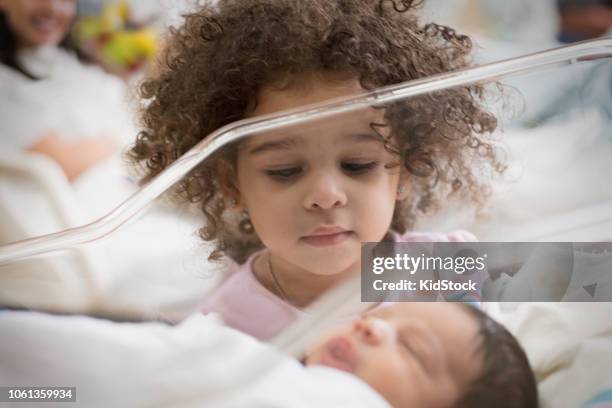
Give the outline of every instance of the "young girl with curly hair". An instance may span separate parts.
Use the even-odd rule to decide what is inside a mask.
[[[206,219],[200,237],[215,244],[212,260],[225,255],[241,265],[207,300],[204,311],[220,313],[228,325],[267,340],[300,315],[301,309],[334,284],[360,271],[361,243],[387,241],[475,241],[471,233],[418,233],[409,231],[418,216],[434,210],[452,194],[483,203],[488,189],[481,176],[485,170],[502,171],[489,135],[496,127],[496,118],[481,106],[482,88],[474,84],[286,128],[259,133],[233,145],[198,166],[185,177],[176,191],[178,197],[199,206]],[[213,131],[231,122],[368,91],[367,90],[468,67],[471,41],[452,29],[434,24],[421,25],[413,13],[414,1],[334,0],[224,0],[206,4],[186,18],[183,26],[171,32],[166,52],[156,73],[142,83],[141,92],[146,101],[142,131],[130,152],[132,160],[141,165],[146,183]]]
[[[361,242],[472,241],[476,237],[461,231],[450,234],[410,232],[419,215],[432,211],[453,194],[483,204],[488,186],[481,175],[504,170],[488,136],[496,127],[496,119],[481,106],[481,86],[460,87],[293,126],[257,133],[219,152],[191,171],[174,190],[178,199],[198,205],[206,219],[199,235],[216,246],[210,259],[226,257],[237,263],[235,270],[206,301],[204,312],[218,312],[228,325],[265,340],[272,337],[300,315],[303,308],[336,283],[360,271]],[[143,82],[141,92],[146,101],[143,116],[143,129],[129,155],[143,169],[143,182],[149,181],[213,131],[231,122],[365,92],[372,89],[468,67],[471,40],[437,24],[421,25],[413,14],[414,0],[222,0],[207,3],[186,18],[184,25],[170,34],[167,51],[155,74]],[[377,308],[343,327],[310,351],[303,363],[340,369],[360,378],[394,407],[537,407],[537,388],[525,354],[512,335],[480,311],[465,304],[406,303]]]

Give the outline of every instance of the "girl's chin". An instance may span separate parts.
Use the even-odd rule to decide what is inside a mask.
[[[339,278],[347,276],[346,272],[350,265],[345,267],[339,268],[325,268],[320,270],[315,268],[310,270],[311,274],[314,275],[321,277],[330,277],[330,278],[335,276]],[[336,279],[331,279],[334,280]]]
[[[321,251],[300,253],[300,262],[295,263],[315,275],[324,276],[330,276],[342,274],[346,275],[347,271],[354,269],[354,272],[360,272],[358,267],[361,254],[360,248],[340,248],[335,251]]]

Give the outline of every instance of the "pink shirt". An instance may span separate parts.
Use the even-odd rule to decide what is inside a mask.
[[[278,297],[267,289],[255,278],[252,266],[255,259],[266,250],[261,250],[251,255],[248,260],[226,279],[209,297],[203,307],[203,313],[214,312],[220,314],[226,324],[231,327],[251,335],[261,340],[269,340],[298,318],[303,312]],[[476,241],[475,236],[465,231],[457,231],[450,234],[409,232],[403,235],[392,233],[393,242],[465,242]]]

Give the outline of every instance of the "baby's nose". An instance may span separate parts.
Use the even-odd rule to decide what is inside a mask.
[[[360,334],[362,339],[368,344],[374,346],[381,344],[390,338],[393,334],[393,330],[389,323],[381,319],[373,317],[363,317],[354,322],[354,330]]]

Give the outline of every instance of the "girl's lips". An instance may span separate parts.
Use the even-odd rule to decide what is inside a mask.
[[[336,245],[344,241],[351,235],[352,231],[343,231],[335,233],[323,235],[313,235],[302,237],[303,241],[310,245],[319,247],[323,246],[327,246]]]
[[[344,337],[334,337],[325,343],[323,353],[319,363],[323,365],[351,373],[354,372],[356,361],[356,355],[354,347],[348,338]]]

